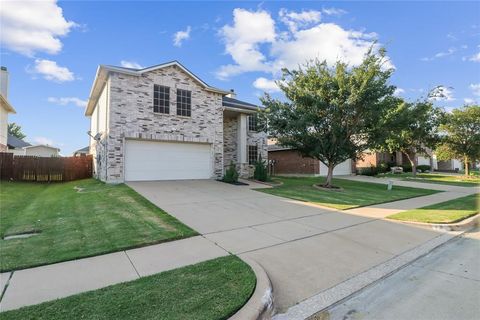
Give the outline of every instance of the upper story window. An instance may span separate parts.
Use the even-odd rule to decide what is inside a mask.
[[[255,145],[249,145],[248,148],[248,161],[249,165],[253,165],[257,162],[258,158],[258,147]]]
[[[253,115],[249,115],[248,118],[248,127],[249,131],[257,131],[257,115],[255,114]]]
[[[155,83],[154,88],[154,92],[153,111],[157,113],[160,113],[169,114],[170,110],[169,111],[170,95],[170,88],[166,86],[156,85]]]
[[[191,116],[191,91],[181,89],[177,89],[177,115],[182,116]]]

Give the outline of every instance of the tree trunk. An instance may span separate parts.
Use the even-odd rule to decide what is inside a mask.
[[[334,165],[330,163],[328,165],[328,171],[326,179],[325,187],[331,188],[333,185],[332,186],[332,181]]]
[[[464,159],[465,165],[465,176],[469,176],[469,160],[467,156],[466,155]]]
[[[417,164],[417,160],[416,153],[414,152],[408,152],[406,153],[405,153],[410,162],[412,166],[412,173],[413,177],[416,177],[417,169],[416,170]]]

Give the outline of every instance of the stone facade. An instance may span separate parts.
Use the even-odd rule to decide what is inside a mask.
[[[91,130],[93,136],[99,135],[97,141],[92,139],[90,145],[90,152],[94,158],[94,164],[95,175],[98,179],[112,183],[125,182],[124,162],[126,141],[130,139],[207,143],[211,145],[211,153],[213,164],[213,174],[211,178],[223,178],[225,166],[229,165],[231,160],[237,164],[237,115],[233,112],[229,112],[230,116],[224,119],[225,108],[222,104],[223,93],[205,89],[203,85],[177,65],[172,65],[143,73],[139,75],[132,75],[112,70],[107,78],[96,108],[92,109]],[[154,84],[170,87],[170,107],[169,114],[153,113],[153,100]],[[176,108],[177,89],[191,90],[191,117],[178,116]],[[267,159],[267,135],[263,132],[247,132],[247,145],[257,145],[262,158]],[[239,166],[242,178],[253,175],[253,166]]]
[[[240,176],[240,177],[245,178],[252,177],[254,172],[254,166],[247,163],[241,164],[238,163],[238,155],[237,144],[238,134],[237,136],[238,128],[238,121],[236,117],[226,117],[224,120],[224,163],[225,169],[229,167],[231,162],[235,163]],[[247,131],[247,141],[246,146],[255,145],[258,147],[258,155],[261,156],[263,160],[268,161],[267,135],[265,132]]]
[[[124,151],[126,139],[143,139],[165,141],[194,142],[208,143],[212,144],[212,157],[214,161],[214,178],[220,178],[223,174],[223,117],[222,94],[207,91],[193,78],[175,66],[171,66],[146,73],[139,77],[120,73],[111,73],[110,78],[110,93],[108,137],[99,144],[105,144],[105,154],[100,156],[107,159],[103,161],[106,166],[105,173],[99,173],[99,177],[105,176],[106,180],[110,182],[124,182]],[[153,113],[153,97],[154,83],[170,87],[170,114]],[[183,89],[191,91],[192,103],[191,117],[176,116],[176,89]]]

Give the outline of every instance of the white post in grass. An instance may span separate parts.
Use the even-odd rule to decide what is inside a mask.
[[[390,191],[392,190],[393,185],[393,181],[391,180],[389,180],[388,183],[387,190]]]

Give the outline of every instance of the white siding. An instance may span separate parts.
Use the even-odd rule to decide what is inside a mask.
[[[30,147],[25,149],[25,155],[31,155],[35,156],[44,157],[58,156],[58,150],[54,148],[52,148],[45,146],[33,146],[35,147]]]
[[[8,113],[3,107],[0,107],[0,144],[7,146],[7,139]]]
[[[417,165],[430,165],[430,158],[421,156],[418,156],[417,161]]]

